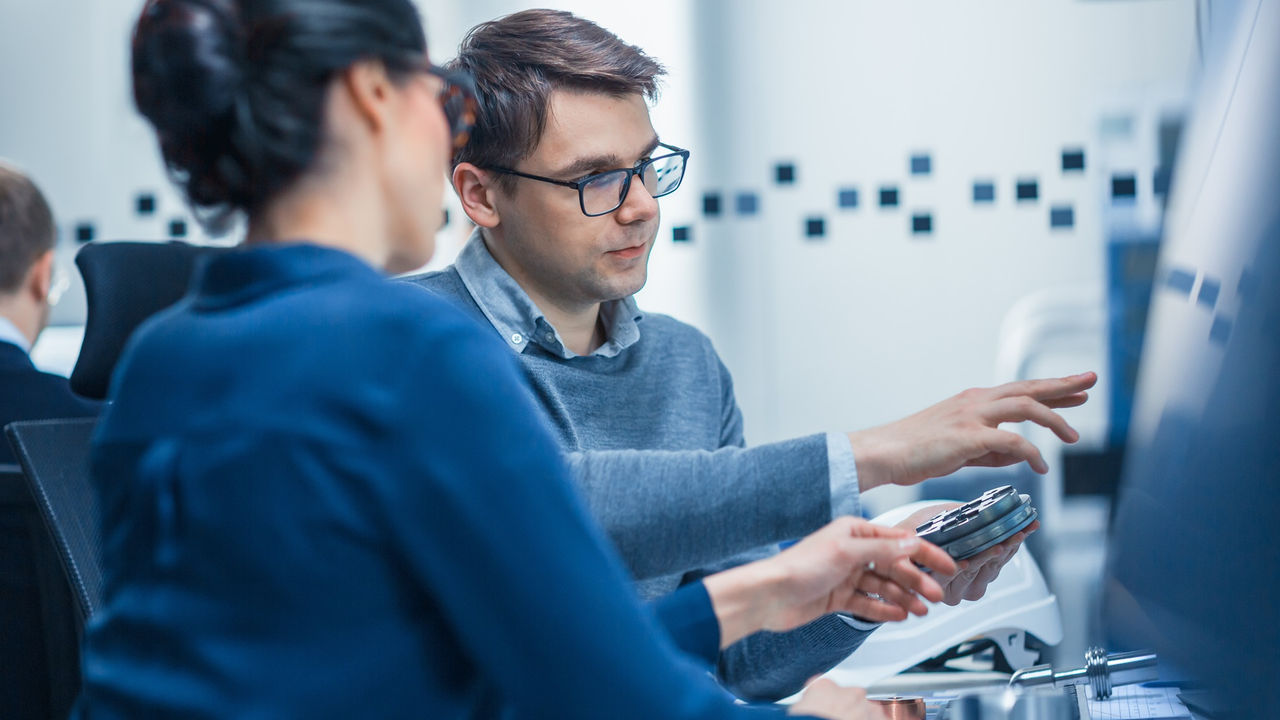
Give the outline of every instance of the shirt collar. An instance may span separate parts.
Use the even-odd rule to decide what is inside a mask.
[[[195,309],[214,310],[249,302],[285,287],[320,284],[340,277],[365,276],[375,280],[384,276],[359,258],[342,250],[310,244],[290,242],[251,246],[207,256],[197,268],[192,287]]]
[[[476,229],[454,263],[455,270],[482,312],[511,348],[520,354],[532,342],[554,355],[566,359],[579,356],[565,346],[558,332],[549,322],[524,290],[496,261],[486,247],[480,230]],[[640,336],[638,323],[643,317],[632,295],[622,299],[604,302],[601,306],[601,319],[604,325],[606,341],[591,354],[611,358],[637,342]]]
[[[29,341],[11,320],[4,317],[0,317],[0,342],[5,342],[13,344],[29,354],[31,349],[31,345]]]

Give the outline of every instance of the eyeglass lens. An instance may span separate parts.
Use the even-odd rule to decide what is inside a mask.
[[[621,206],[629,186],[628,179],[633,170],[619,170],[598,175],[580,186],[583,209],[587,215],[599,215],[608,213]],[[684,170],[684,157],[678,154],[653,159],[642,166],[638,174],[647,192],[655,198],[671,193],[680,185]]]

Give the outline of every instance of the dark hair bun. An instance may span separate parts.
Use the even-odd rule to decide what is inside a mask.
[[[251,195],[249,172],[236,157],[233,141],[248,128],[237,127],[237,108],[244,90],[246,51],[235,4],[229,0],[152,0],[146,4],[133,36],[132,63],[135,102],[140,112],[155,126],[164,157],[194,205],[207,208],[244,207]]]
[[[408,72],[413,58],[425,55],[425,38],[417,11],[409,0],[148,0],[135,29],[131,48],[135,104],[155,127],[164,159],[174,180],[182,187],[198,218],[213,231],[221,231],[237,211],[255,212],[313,165],[323,137],[323,117],[328,89],[333,76],[362,59],[380,59],[392,73]]]

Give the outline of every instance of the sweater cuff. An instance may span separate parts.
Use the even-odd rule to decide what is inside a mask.
[[[883,623],[865,620],[850,614],[844,613],[835,613],[842,621],[852,628],[864,632],[870,632],[880,627]]]
[[[679,650],[698,662],[708,670],[713,669],[720,655],[720,628],[709,595],[701,581],[684,585],[672,593],[650,603],[650,607],[659,623]]]
[[[830,432],[826,434],[832,517],[833,519],[842,515],[861,516],[860,495],[856,463],[848,435],[842,432]]]

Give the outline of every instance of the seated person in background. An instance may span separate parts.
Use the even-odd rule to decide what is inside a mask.
[[[31,179],[0,161],[0,427],[21,420],[94,416],[99,411],[98,404],[78,397],[71,390],[66,378],[37,370],[29,358],[29,352],[48,322],[53,271],[56,234],[52,213],[43,195]],[[15,459],[7,442],[0,441],[0,463],[14,463]]]
[[[477,230],[452,267],[408,280],[449,299],[496,334],[520,359],[590,509],[618,546],[646,598],[658,597],[715,569],[770,553],[766,546],[802,535],[841,515],[858,513],[860,492],[884,484],[909,485],[971,465],[1000,466],[1026,461],[1039,473],[1048,471],[1037,449],[1018,434],[997,428],[1002,423],[1032,420],[1072,443],[1078,436],[1053,409],[1082,404],[1094,374],[967,391],[896,423],[860,432],[819,434],[747,449],[730,375],[704,334],[668,316],[640,312],[632,295],[643,286],[659,220],[658,197],[674,190],[682,179],[687,152],[660,140],[650,121],[646,99],[653,99],[662,66],[598,25],[561,11],[529,10],[479,25],[468,34],[450,67],[467,71],[476,79],[481,108],[471,140],[454,159],[452,185]],[[807,679],[846,658],[876,625],[851,618],[826,617],[793,633],[758,635],[730,649],[719,661],[719,675],[733,692],[752,699],[775,699],[796,692]],[[1025,533],[962,564],[961,574],[943,579],[948,602],[977,599],[1024,538]]]
[[[840,518],[786,552],[688,585],[647,610],[638,602],[621,563],[574,494],[561,453],[531,401],[515,360],[487,331],[438,298],[380,274],[420,266],[432,253],[448,157],[469,131],[468,80],[430,65],[418,16],[410,0],[148,0],[134,31],[132,57],[135,104],[155,128],[164,158],[197,214],[214,223],[243,212],[249,221],[244,249],[211,258],[197,274],[190,295],[139,328],[120,359],[92,452],[92,478],[102,517],[103,605],[87,626],[79,713],[87,717],[367,717],[746,718],[762,711],[733,704],[706,672],[721,648],[758,629],[785,630],[837,609],[881,620],[902,619],[944,593],[915,563],[944,575],[957,569],[944,552],[903,531]],[[857,690],[820,684],[789,712],[846,720],[883,717]]]
[[[98,413],[98,404],[73,395],[66,378],[38,370],[29,359],[29,351],[44,328],[49,316],[56,232],[51,209],[37,186],[22,173],[0,160],[0,428],[15,421],[92,416]],[[0,674],[0,706],[24,717],[36,718],[48,716],[49,691],[44,632],[28,519],[30,504],[0,504],[0,636],[0,654],[7,659],[22,658],[22,662],[7,664]],[[6,438],[0,436],[0,465],[17,462]]]

